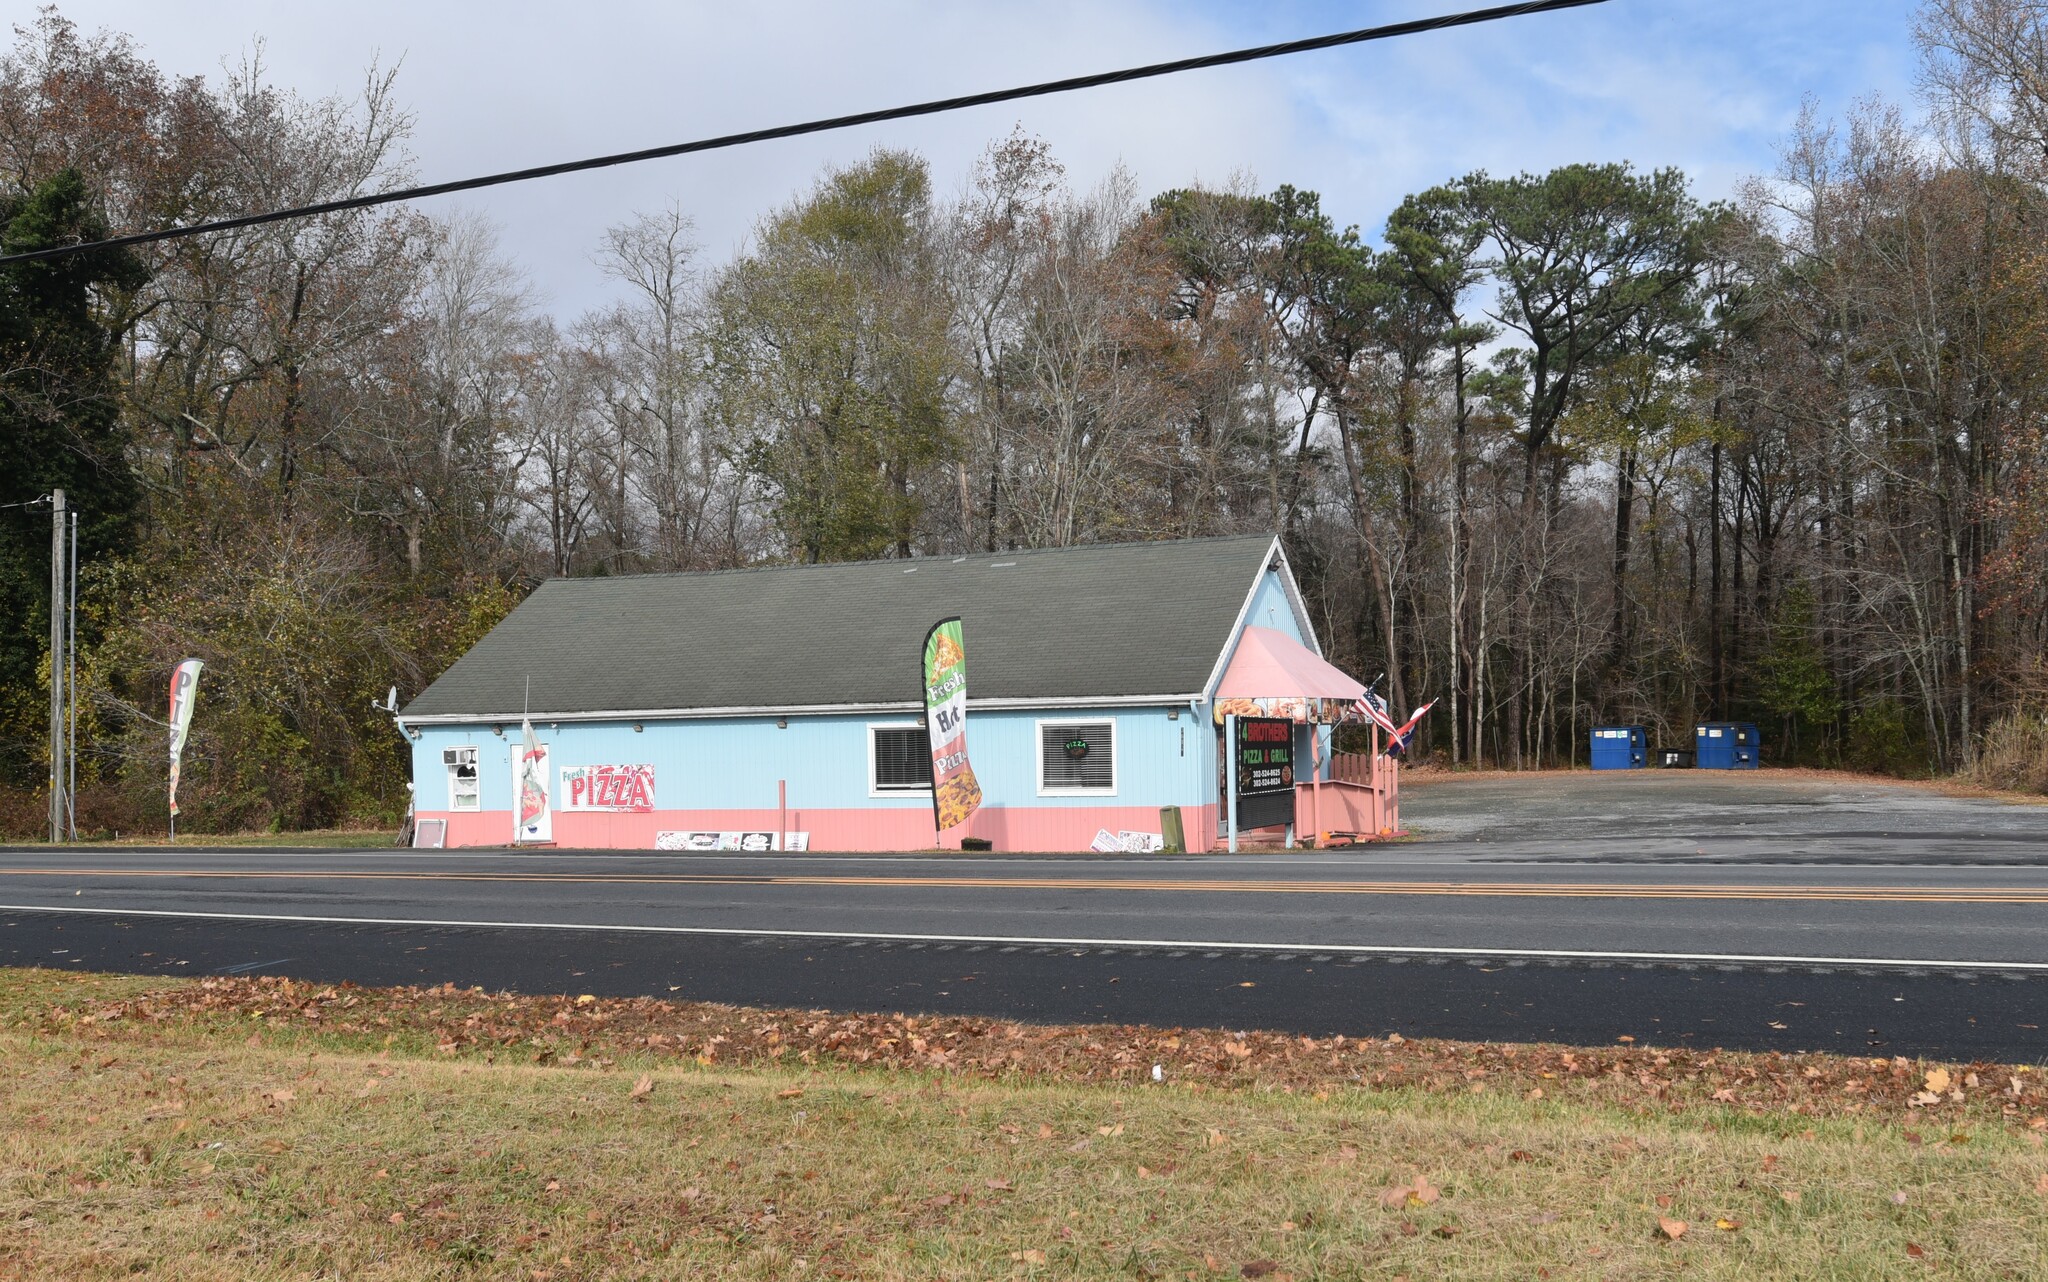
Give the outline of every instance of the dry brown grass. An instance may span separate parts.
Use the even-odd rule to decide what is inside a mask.
[[[2023,710],[2007,714],[1988,728],[1979,747],[1977,758],[1962,778],[1968,783],[2001,792],[2013,792],[2041,799],[2041,794],[2048,794],[2048,719],[2037,711]]]
[[[573,1038],[535,1064],[540,1045],[443,1038],[486,1006],[480,995],[236,986],[214,1001],[199,984],[9,971],[0,1036],[0,1278],[356,1278],[1537,1278],[2030,1278],[2048,1276],[2048,1161],[2041,1130],[1968,1092],[1965,1102],[1822,1116],[1706,1100],[1670,1111],[1599,1085],[1548,1079],[1544,1096],[1501,1074],[1394,1086],[1355,1080],[1308,1088],[1264,1042],[1229,1079],[1095,1077],[1048,1063],[996,1074],[929,1062],[946,1029],[892,1022],[925,1045],[921,1070],[773,1053],[763,1033],[745,1050],[670,1054],[617,1004],[555,1000]],[[793,1026],[789,1013],[727,1012],[730,1027]],[[660,1017],[682,1029],[700,1008],[676,1006]],[[1687,1225],[1674,1242],[1659,1220]]]

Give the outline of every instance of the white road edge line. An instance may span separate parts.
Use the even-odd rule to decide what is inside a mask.
[[[2019,972],[2048,972],[2048,962],[1980,961],[1777,955],[1721,954],[1341,944],[1317,942],[1292,942],[984,936],[821,930],[803,930],[545,922],[358,917],[155,910],[0,904],[0,913],[36,913],[285,923],[606,932],[669,935],[1003,945],[1045,947],[1132,948],[1382,955],[1801,965]]]

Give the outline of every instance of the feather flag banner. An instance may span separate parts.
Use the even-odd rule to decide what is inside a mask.
[[[538,743],[530,719],[522,719],[520,743],[514,748],[514,801],[516,817],[515,843],[550,843],[552,839],[552,822],[548,783],[548,746]]]
[[[932,765],[935,826],[940,833],[966,822],[982,802],[982,793],[968,757],[967,736],[967,676],[961,620],[955,616],[936,623],[925,636],[921,667]]]
[[[190,723],[195,705],[198,680],[204,665],[200,659],[189,659],[177,664],[172,677],[169,700],[169,812],[174,818],[180,813],[177,798],[181,769],[181,757],[187,741]]]

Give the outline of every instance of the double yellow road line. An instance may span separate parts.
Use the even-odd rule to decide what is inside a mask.
[[[1367,881],[1061,877],[1057,878],[679,874],[654,875],[438,871],[301,870],[267,871],[210,868],[150,869],[52,867],[0,869],[0,876],[73,879],[202,879],[248,881],[396,881],[514,883],[571,885],[783,886],[897,890],[962,889],[1176,893],[1544,898],[1687,899],[1908,903],[2048,904],[2048,887],[1975,888],[1926,886],[1789,886],[1633,883],[1560,883],[1452,881]]]

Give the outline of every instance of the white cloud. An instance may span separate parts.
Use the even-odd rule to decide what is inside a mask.
[[[931,159],[940,191],[955,189],[985,146],[1018,123],[1049,141],[1078,189],[1125,163],[1144,193],[1244,173],[1321,191],[1331,215],[1372,233],[1403,195],[1479,167],[1506,173],[1586,159],[1687,167],[1705,196],[1725,195],[1742,175],[1770,167],[1772,146],[1810,88],[1835,107],[1872,88],[1900,95],[1910,87],[1909,0],[1721,0],[1702,6],[1619,0],[1609,5],[1501,24],[473,193],[460,199],[504,227],[503,243],[562,313],[598,304],[610,288],[589,258],[603,227],[675,199],[694,214],[709,257],[730,254],[762,214],[811,184],[823,165],[851,163],[876,144],[916,148]],[[456,177],[1046,79],[1470,6],[1442,1],[1292,4],[1253,9],[1165,0],[998,6],[891,0],[857,6],[810,0],[770,3],[430,4],[367,0],[341,8],[228,1],[200,8],[131,0],[72,0],[63,11],[82,25],[126,31],[169,73],[212,73],[260,33],[274,80],[310,96],[353,92],[372,57],[403,58],[400,92],[419,118],[411,146],[422,179]]]

